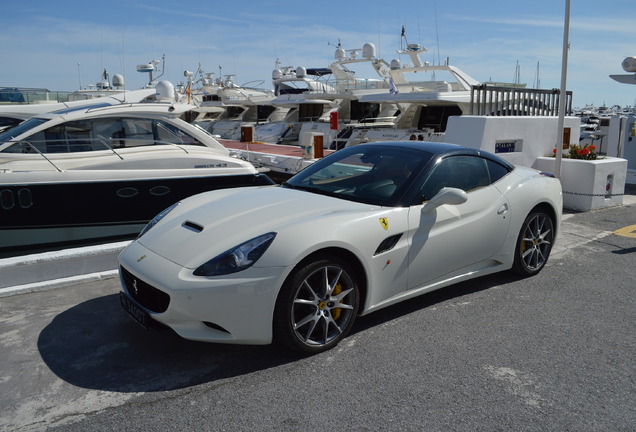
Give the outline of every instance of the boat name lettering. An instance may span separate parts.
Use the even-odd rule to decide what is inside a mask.
[[[225,163],[221,163],[217,164],[209,164],[195,165],[194,168],[218,168],[227,167],[227,164]]]

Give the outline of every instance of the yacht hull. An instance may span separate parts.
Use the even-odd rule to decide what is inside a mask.
[[[175,202],[192,195],[210,190],[239,187],[273,185],[273,181],[262,173],[241,175],[170,178],[67,182],[0,184],[0,254],[44,245],[121,237],[133,237],[159,212]]]

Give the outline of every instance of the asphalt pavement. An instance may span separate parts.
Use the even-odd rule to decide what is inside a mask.
[[[300,356],[273,346],[235,346],[197,343],[141,329],[121,310],[118,299],[119,281],[114,277],[76,282],[42,291],[8,295],[0,299],[0,431],[322,431],[330,429],[368,431],[636,431],[636,198],[626,196],[626,206],[564,215],[561,235],[546,268],[534,278],[519,279],[507,273],[484,277],[428,294],[358,319],[352,333],[336,349],[311,357]]]

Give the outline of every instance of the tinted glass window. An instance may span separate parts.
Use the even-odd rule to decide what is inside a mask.
[[[47,121],[46,119],[32,118],[6,131],[0,135],[0,144],[13,140],[16,137],[26,132],[31,129],[36,127]],[[28,152],[27,148],[24,144],[16,143],[2,150],[3,152],[12,153],[19,153]]]
[[[187,133],[171,124],[161,121],[156,121],[156,129],[157,137],[158,141],[176,144],[199,145],[203,145],[202,143]]]
[[[447,187],[459,188],[467,192],[490,184],[490,178],[486,159],[478,157],[468,156],[455,156],[446,158],[439,162],[433,170],[425,182],[422,188],[422,195],[424,200],[429,200],[439,192],[442,188]]]
[[[487,160],[490,177],[490,182],[493,183],[497,181],[509,173],[509,169],[506,167],[496,162],[489,160]]]
[[[430,158],[431,154],[419,151],[415,152],[400,148],[391,148],[376,146],[356,146],[341,150],[312,165],[288,181],[287,186],[372,204],[389,205],[397,200],[408,188],[423,166]]]

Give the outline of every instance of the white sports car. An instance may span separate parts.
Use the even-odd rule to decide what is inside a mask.
[[[546,173],[513,166],[493,154],[449,144],[410,141],[366,144],[345,148],[312,165],[282,185],[218,190],[190,197],[161,212],[120,255],[121,304],[142,326],[169,328],[185,339],[225,343],[266,344],[276,341],[297,350],[312,354],[332,348],[347,335],[356,317],[424,293],[465,280],[508,269],[529,277],[539,272],[546,263],[557,234],[562,212],[562,192],[559,180]]]

